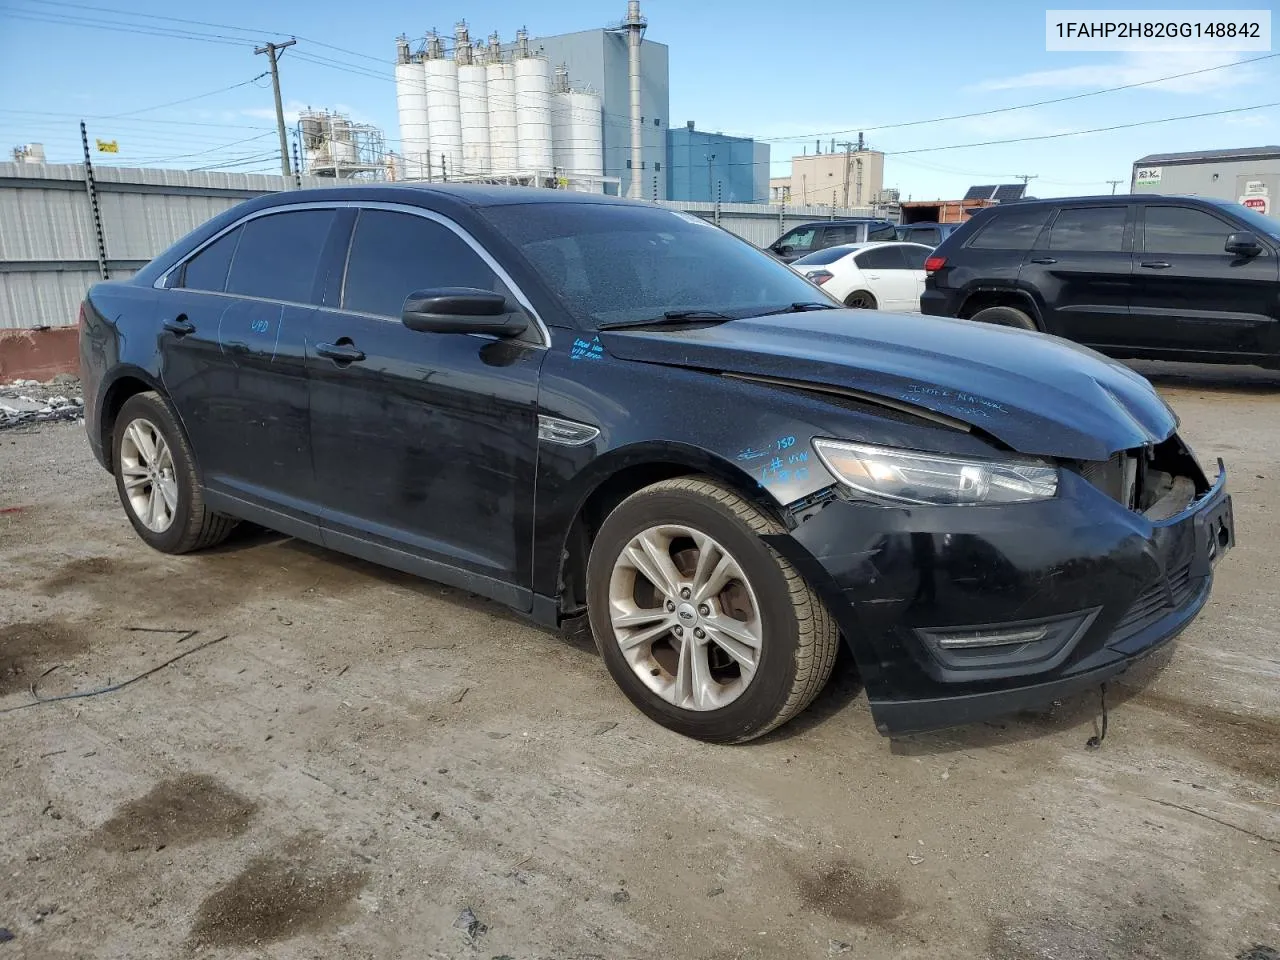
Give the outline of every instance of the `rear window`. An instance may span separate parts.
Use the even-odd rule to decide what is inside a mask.
[[[1063,208],[1060,212],[1051,229],[1048,249],[1056,251],[1106,252],[1119,252],[1123,250],[1124,231],[1128,209],[1124,206],[1115,205],[1102,207]]]
[[[334,210],[299,210],[259,217],[246,223],[230,269],[226,292],[242,295],[298,303],[318,302],[315,292],[315,282],[321,256],[334,216]]]
[[[807,255],[794,262],[795,266],[808,265],[824,265],[832,263],[852,253],[848,246],[834,246]]]
[[[1051,208],[1047,207],[1026,207],[999,212],[993,215],[986,225],[967,244],[969,248],[1024,251],[1031,249],[1048,218]]]

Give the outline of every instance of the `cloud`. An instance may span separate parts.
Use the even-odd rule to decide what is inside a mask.
[[[1042,88],[1063,90],[1100,89],[1145,82],[1168,76],[1239,62],[1242,57],[1218,52],[1140,53],[1128,53],[1119,61],[1031,72],[1009,77],[991,79],[969,86],[966,90],[987,92],[1014,89]],[[1147,89],[1183,94],[1211,93],[1256,83],[1261,75],[1255,64],[1202,73],[1150,85]]]
[[[1259,128],[1271,126],[1272,122],[1271,119],[1261,114],[1251,113],[1238,114],[1228,115],[1223,118],[1224,122],[1229,125],[1250,128]]]

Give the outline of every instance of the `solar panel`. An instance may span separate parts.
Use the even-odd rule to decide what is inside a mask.
[[[985,200],[990,199],[992,195],[997,189],[997,185],[982,185],[970,187],[963,200]]]
[[[1017,200],[1022,198],[1027,188],[1025,183],[1018,184],[1007,184],[999,185],[995,190],[993,199],[997,201],[1008,201]]]

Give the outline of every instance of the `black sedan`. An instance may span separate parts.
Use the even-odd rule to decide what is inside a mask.
[[[88,438],[139,536],[157,550],[178,554],[216,544],[240,519],[493,598],[549,626],[586,614],[605,664],[624,693],[653,720],[687,735],[720,742],[751,740],[797,715],[824,687],[842,637],[859,668],[879,731],[887,735],[964,723],[1039,704],[1105,680],[1180,632],[1207,602],[1215,565],[1235,536],[1222,463],[1209,475],[1176,432],[1177,418],[1143,377],[1086,349],[1041,334],[941,318],[842,310],[818,288],[743,241],[686,213],[593,195],[509,187],[363,186],[285,193],[250,200],[208,222],[127,280],[93,286],[80,311]]]

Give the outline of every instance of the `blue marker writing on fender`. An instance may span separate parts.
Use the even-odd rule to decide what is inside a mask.
[[[256,319],[251,322],[251,331],[255,333],[267,333],[270,328],[270,321],[265,319]]]
[[[579,337],[574,339],[571,350],[570,360],[600,360],[603,356],[603,349],[598,337],[594,337],[590,342]]]
[[[736,459],[740,461],[750,461],[767,455],[766,451],[758,450],[749,446],[737,454]]]

